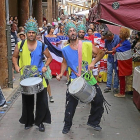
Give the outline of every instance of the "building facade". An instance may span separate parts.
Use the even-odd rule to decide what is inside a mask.
[[[24,26],[26,22],[30,15],[31,16],[35,17],[38,23],[38,27],[42,27],[43,19],[43,11],[45,11],[45,15],[47,20],[51,23],[55,17],[56,19],[58,15],[58,1],[56,0],[0,0],[0,4],[2,9],[0,11],[0,30],[1,28],[0,37],[1,38],[0,45],[0,74],[1,76],[0,81],[0,85],[2,88],[7,87],[8,87],[9,83],[12,84],[13,84],[13,82],[9,76],[9,70],[13,71],[12,70],[11,64],[12,66],[12,53],[10,53],[10,57],[8,50],[11,50],[11,46],[9,45],[8,40],[10,40],[11,36],[6,34],[7,32],[7,28],[8,22],[6,25],[6,19],[10,16],[17,16],[18,18],[18,26]],[[46,2],[46,6],[44,10],[42,5],[45,1]],[[7,1],[9,6],[8,9],[7,11],[6,9],[6,3]],[[5,14],[8,10],[9,13],[7,15]],[[30,7],[31,4],[31,9]],[[8,64],[10,63],[11,65]],[[10,70],[9,68],[10,66]]]

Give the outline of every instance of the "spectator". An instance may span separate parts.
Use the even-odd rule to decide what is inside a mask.
[[[42,28],[46,31],[47,29],[47,23],[44,19]]]
[[[23,26],[20,26],[18,29],[18,33],[23,32],[25,31]]]
[[[16,35],[17,26],[14,22],[12,25],[11,23],[11,45],[12,55],[14,53],[15,47],[18,41],[17,34]],[[13,81],[15,81],[14,72],[14,65],[12,69],[13,73]]]
[[[120,83],[120,93],[114,94],[115,97],[125,97],[125,87],[126,83],[125,81],[125,77],[131,75],[132,73],[132,58],[131,45],[129,41],[126,39],[129,38],[130,34],[130,30],[126,28],[123,28],[123,26],[120,30],[119,36],[121,40],[119,44],[115,47],[115,49],[114,47],[112,52],[115,53],[116,53],[116,57],[117,61],[118,72]]]
[[[58,21],[58,27],[56,28],[55,29],[53,34],[56,35],[60,32],[60,28],[62,24],[61,21]]]
[[[13,22],[18,25],[18,19],[16,15],[13,19]]]
[[[46,28],[42,28],[45,30],[44,36],[48,35],[48,28],[52,26],[50,23],[48,23]]]
[[[114,80],[113,88],[114,88],[113,92],[116,93],[118,92],[119,81],[118,76],[116,69],[117,67],[115,62],[114,61],[114,56],[111,54],[108,55],[107,64],[107,84],[105,89],[104,92],[108,92],[111,91],[111,87],[112,81],[113,69],[115,73],[114,79],[113,82]],[[120,39],[118,35],[114,34],[110,31],[106,31],[108,32],[104,32],[103,35],[105,38],[105,49],[103,50],[111,51],[113,48],[117,46],[120,41]]]
[[[21,40],[19,41],[24,40],[26,39],[26,36],[24,32],[21,32],[17,34],[18,40]]]
[[[12,55],[13,53],[15,48],[15,44],[16,45],[18,41],[17,40],[17,34],[16,36],[17,32],[16,34],[17,26],[14,22],[12,25],[11,23],[11,45]]]
[[[12,24],[13,24],[13,19],[12,15],[9,19],[9,23]]]
[[[92,28],[88,28],[87,31],[87,36],[85,36],[85,39],[92,41],[93,46],[94,44],[94,33],[93,35],[94,31]]]
[[[96,80],[97,80],[100,70],[100,61],[99,61],[94,65],[94,69],[92,69],[93,76],[94,76]],[[96,58],[96,54],[94,53],[92,53],[93,58],[92,61]]]

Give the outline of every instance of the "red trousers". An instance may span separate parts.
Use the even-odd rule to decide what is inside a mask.
[[[120,94],[124,95],[125,93],[125,76],[119,76],[120,84]]]

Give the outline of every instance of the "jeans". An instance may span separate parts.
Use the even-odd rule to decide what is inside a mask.
[[[113,62],[114,63],[107,62],[107,83],[106,87],[107,87],[111,88],[112,80],[113,69],[115,69],[117,68],[116,64]],[[115,70],[114,83],[113,87],[118,89],[119,83],[118,74],[116,70]]]

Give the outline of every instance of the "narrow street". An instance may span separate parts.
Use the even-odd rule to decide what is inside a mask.
[[[66,135],[62,134],[63,123],[65,104],[66,78],[64,77],[61,82],[58,82],[54,77],[50,82],[51,87],[52,91],[52,94],[55,100],[55,102],[53,103],[49,103],[49,105],[52,117],[52,124],[45,124],[46,131],[44,132],[39,132],[37,127],[35,126],[28,130],[24,130],[24,125],[20,124],[18,121],[21,115],[22,106],[21,97],[22,96],[19,96],[10,109],[2,119],[0,122],[0,140],[72,140],[70,139],[77,140],[139,140],[140,138],[140,112],[138,111],[133,103],[132,99],[132,95],[127,95],[126,98],[115,98],[111,92],[107,93],[103,93],[105,98],[111,105],[110,110],[108,115],[105,110],[101,123],[102,131],[100,132],[95,131],[90,127],[86,125],[89,113],[90,108],[90,104],[85,104],[79,103],[73,121],[73,125],[71,128],[70,132]],[[104,83],[100,83],[100,86],[102,90],[102,92],[106,85]]]

